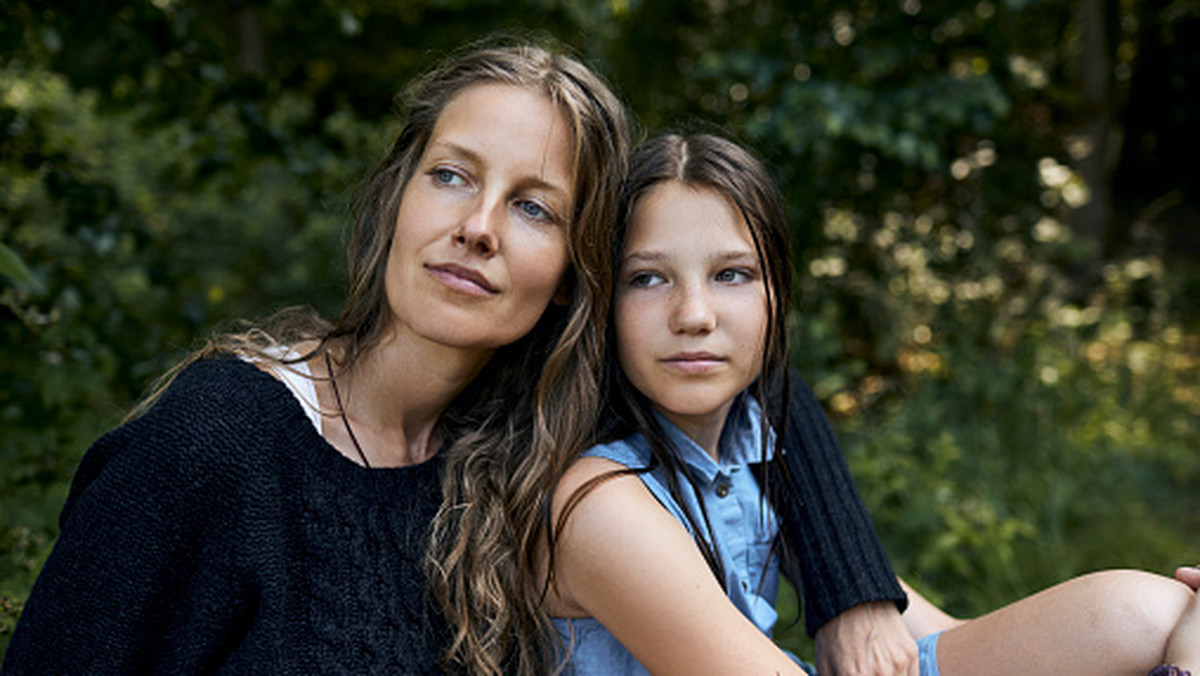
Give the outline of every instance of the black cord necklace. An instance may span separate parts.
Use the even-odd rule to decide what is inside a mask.
[[[340,395],[332,369],[329,354],[325,352],[324,357],[329,378],[338,408],[339,414],[347,432],[365,467],[369,469],[371,466],[351,427],[345,412]]]

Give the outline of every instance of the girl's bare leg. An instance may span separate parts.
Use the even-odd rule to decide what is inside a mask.
[[[945,631],[958,626],[966,622],[948,614],[940,608],[932,603],[908,585],[902,578],[898,580],[908,597],[908,606],[901,617],[910,633],[915,640],[934,633]]]
[[[1195,596],[1192,589],[1178,581],[1139,571],[1110,571],[1082,576],[945,631],[937,645],[941,676],[1024,676],[1030,674],[1054,674],[1058,676],[1142,676],[1163,660],[1167,639],[1184,610]]]

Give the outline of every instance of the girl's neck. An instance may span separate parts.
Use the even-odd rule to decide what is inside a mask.
[[[680,415],[655,407],[659,412],[670,421],[717,462],[720,462],[720,441],[724,426],[732,408],[733,400],[728,400],[717,410],[701,415]]]
[[[345,370],[334,367],[344,411],[357,441],[373,467],[406,466],[423,462],[436,453],[442,442],[437,436],[437,423],[446,408],[481,371],[491,356],[491,352],[467,351],[439,345],[400,331],[393,331],[361,356]],[[333,441],[346,435],[340,420],[326,421],[326,437]],[[346,455],[345,443],[333,444]]]

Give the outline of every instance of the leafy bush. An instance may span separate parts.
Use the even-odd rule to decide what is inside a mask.
[[[394,88],[434,54],[495,28],[537,25],[579,44],[611,76],[646,126],[726,129],[764,154],[785,191],[795,226],[798,304],[792,318],[793,359],[834,415],[860,486],[899,572],[953,612],[972,616],[1085,570],[1119,565],[1161,570],[1197,559],[1200,398],[1197,281],[1195,133],[1194,59],[1179,58],[1200,24],[1195,9],[1122,2],[1112,27],[1110,97],[1100,102],[1081,92],[1079,71],[1089,65],[1072,1],[792,3],[742,0],[629,2],[446,0],[424,3],[244,3],[236,8],[239,31],[256,26],[264,54],[234,36],[228,11],[185,0],[142,3],[63,0],[54,6],[13,0],[0,30],[0,437],[0,650],[56,533],[55,519],[79,456],[95,437],[117,422],[151,380],[221,323],[304,301],[330,314],[341,296],[339,230],[349,193],[388,137],[382,113]],[[1085,233],[1078,215],[1112,189],[1108,236]],[[793,605],[784,597],[780,642],[809,655]],[[1086,174],[1088,159],[1120,155],[1114,174]],[[1098,109],[1111,115],[1111,126],[1098,135],[1083,132]],[[1105,138],[1121,135],[1126,144],[1101,154]]]
[[[1,115],[9,134],[0,150],[0,230],[7,262],[0,283],[0,377],[7,385],[0,393],[0,515],[0,636],[8,632],[57,531],[55,520],[79,456],[98,435],[118,422],[147,384],[223,320],[260,315],[277,306],[306,301],[328,313],[338,309],[342,252],[339,235],[347,193],[378,151],[383,130],[364,124],[342,110],[322,120],[320,136],[302,133],[312,111],[299,99],[283,98],[254,122],[281,141],[277,155],[259,155],[244,147],[250,132],[245,111],[226,105],[198,127],[183,120],[144,129],[137,110],[100,116],[94,95],[74,91],[55,73],[11,62],[0,71]]]

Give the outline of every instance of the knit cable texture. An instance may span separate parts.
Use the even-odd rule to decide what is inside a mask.
[[[105,435],[84,455],[60,520],[61,534],[25,607],[0,670],[3,674],[252,673],[299,674],[434,674],[449,634],[429,597],[420,562],[430,522],[440,503],[440,459],[407,468],[365,469],[342,456],[317,433],[290,392],[272,377],[238,359],[210,359],[189,366],[147,414]]]

